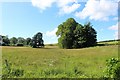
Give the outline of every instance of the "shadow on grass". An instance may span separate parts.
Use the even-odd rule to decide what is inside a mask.
[[[104,44],[98,44],[95,46],[107,46]]]
[[[46,47],[42,47],[34,48],[35,49],[57,49],[59,47],[53,46],[44,46]]]

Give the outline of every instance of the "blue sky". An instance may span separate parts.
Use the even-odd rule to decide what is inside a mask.
[[[43,34],[44,43],[57,43],[57,38],[55,34],[55,33],[57,30],[58,25],[65,21],[67,19],[71,17],[75,19],[78,22],[82,24],[84,24],[89,21],[90,21],[97,32],[97,40],[100,41],[112,39],[117,39],[118,37],[118,6],[117,0],[103,0],[99,1],[97,0],[86,0],[86,2],[83,2],[79,0],[33,0],[26,2],[18,2],[13,0],[12,2],[7,2],[9,1],[4,2],[3,1],[1,5],[2,11],[1,9],[2,17],[1,15],[2,22],[1,20],[2,25],[0,34],[4,35],[8,35],[9,38],[14,37],[25,37],[23,38],[31,37],[31,38],[38,32],[42,32]]]

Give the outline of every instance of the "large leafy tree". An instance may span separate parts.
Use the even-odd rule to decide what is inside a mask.
[[[57,36],[59,36],[58,41],[58,45],[62,48],[79,48],[93,46],[95,45],[97,40],[96,39],[96,31],[92,27],[90,23],[90,22],[84,25],[84,26],[76,22],[73,18],[70,18],[68,19],[64,22],[58,26],[58,31],[56,33]]]
[[[61,48],[72,48],[74,38],[74,34],[73,33],[75,29],[77,24],[79,24],[72,18],[70,18],[65,21],[67,22],[64,22],[58,26],[58,31],[56,33],[57,36],[60,36],[59,40],[58,38],[58,43]]]
[[[31,39],[32,38],[26,38],[26,45],[30,45]]]
[[[31,46],[34,48],[40,47],[44,47],[44,42],[42,38],[42,34],[43,33],[39,32],[38,33],[34,35],[31,41]]]
[[[84,27],[80,24],[79,23],[76,27],[76,29],[75,29],[73,34],[74,34],[73,49],[74,48],[79,48],[84,47],[85,40],[83,30]]]
[[[10,44],[13,45],[17,44],[18,39],[16,37],[12,37],[11,39],[10,37]]]
[[[89,22],[84,25],[84,29],[82,30],[84,30],[83,34],[84,32],[85,44],[84,43],[85,47],[93,46],[97,44],[96,43],[97,39],[96,40],[97,34],[96,36],[97,33],[93,27],[92,29],[92,26],[90,22]]]
[[[20,44],[21,44],[25,45],[25,39],[22,37],[18,37],[18,39],[17,43]]]

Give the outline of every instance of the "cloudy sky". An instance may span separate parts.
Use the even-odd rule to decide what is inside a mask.
[[[0,12],[1,18],[0,23],[2,23],[0,26],[2,26],[0,30],[0,34],[4,35],[8,35],[9,38],[14,37],[12,36],[19,37],[25,37],[23,38],[31,37],[31,38],[38,32],[42,32],[43,34],[43,38],[45,43],[57,43],[57,39],[58,39],[55,34],[55,33],[57,30],[58,25],[65,21],[67,19],[71,17],[81,24],[85,24],[86,22],[90,21],[97,32],[97,40],[100,41],[113,39],[117,39],[118,37],[118,23],[119,25],[118,18],[118,1],[120,0],[2,0],[0,6]]]

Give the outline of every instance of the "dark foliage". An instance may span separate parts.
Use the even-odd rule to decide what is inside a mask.
[[[2,36],[2,46],[9,46],[10,42],[9,38],[7,37],[9,36]]]
[[[31,43],[30,43],[33,48],[44,47],[44,42],[42,38],[42,33],[39,32],[35,35],[34,36],[31,41]]]
[[[15,45],[17,44],[18,40],[16,37],[12,37],[10,40],[10,44],[14,46]]]

